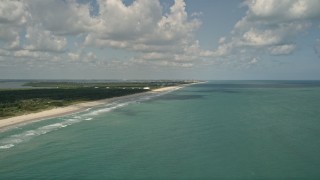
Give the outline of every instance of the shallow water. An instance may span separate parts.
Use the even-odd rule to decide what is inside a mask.
[[[73,178],[96,179],[109,178],[126,179],[139,178],[191,178],[195,179],[204,178],[245,178],[249,179],[264,178],[311,178],[316,179],[320,178],[320,153],[320,83],[316,81],[249,81],[223,82],[219,81],[187,87],[158,97],[152,95],[115,103],[67,116],[38,122],[4,131],[0,133],[0,179],[16,178],[67,179]]]
[[[0,80],[0,89],[21,89],[32,88],[28,86],[22,86],[28,82],[26,81],[20,81]]]

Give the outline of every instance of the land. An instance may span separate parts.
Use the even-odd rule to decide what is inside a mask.
[[[113,89],[91,88],[70,88],[68,89],[33,89],[11,90],[4,90],[0,91],[0,118],[4,118],[9,117],[20,115],[32,112],[37,112],[42,110],[51,109],[57,107],[62,107],[77,103],[109,98],[116,97],[138,93],[145,92],[148,90],[142,89]]]
[[[27,86],[44,88],[42,87],[51,88],[68,88],[66,89],[73,88],[98,88],[119,89],[128,88],[133,89],[131,88],[140,89],[146,87],[150,87],[150,89],[154,89],[164,87],[174,86],[178,85],[191,83],[195,81],[171,81],[165,80],[167,81],[116,81],[106,82],[78,81],[66,81],[62,82],[58,81],[45,81],[47,82],[38,81],[26,83],[22,86]]]
[[[60,116],[84,110],[88,108],[125,98],[130,98],[141,95],[141,93],[152,91],[155,93],[173,90],[190,83],[185,81],[177,81],[175,82],[172,81],[168,82],[146,82],[132,83],[91,83],[57,82],[36,82],[25,84],[35,86],[41,89],[20,89],[0,90],[0,128],[34,120]]]

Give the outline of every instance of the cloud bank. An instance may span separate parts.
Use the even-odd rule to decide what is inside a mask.
[[[240,19],[235,25],[230,35],[223,38],[215,52],[216,57],[231,56],[236,54],[248,58],[248,63],[251,58],[257,54],[263,54],[275,56],[292,54],[297,48],[296,38],[302,36],[307,33],[307,30],[314,26],[318,26],[320,17],[320,1],[316,0],[283,0],[279,1],[275,0],[248,0],[243,2],[243,6],[247,7],[248,9],[245,16]]]
[[[193,60],[200,57],[205,56],[206,52],[200,49],[198,41],[194,38],[194,32],[201,26],[201,21],[194,17],[189,17],[186,11],[186,3],[182,0],[175,0],[173,5],[170,8],[169,12],[163,12],[163,8],[158,0],[136,0],[131,5],[127,5],[120,0],[97,0],[95,8],[92,3],[81,3],[75,0],[61,1],[63,0],[52,0],[48,1],[36,0],[23,1],[15,0],[3,0],[0,4],[0,33],[1,51],[0,55],[10,56],[13,58],[30,58],[54,60],[71,60],[87,58],[84,54],[92,53],[88,49],[97,48],[102,49],[106,48],[121,49],[137,53],[131,61],[136,60],[137,62],[148,61],[163,61],[179,63],[183,66]],[[72,49],[76,46],[77,50]]]
[[[217,49],[212,46],[211,50],[204,50],[195,36],[195,32],[202,26],[201,17],[207,15],[200,12],[193,12],[188,14],[186,10],[186,2],[182,0],[175,0],[166,11],[159,0],[135,0],[129,6],[120,0],[30,0],[26,1],[16,0],[2,0],[0,4],[0,60],[3,66],[14,62],[29,64],[42,62],[63,63],[91,63],[97,66],[114,66],[147,65],[187,68],[198,66],[214,65],[221,59],[232,59],[241,63],[246,63],[251,65],[259,63],[261,55],[282,56],[292,55],[300,47],[296,39],[306,34],[311,27],[319,27],[320,11],[320,0],[247,0],[242,2],[241,6],[246,9],[245,17],[240,17],[230,34],[220,38]],[[124,51],[132,55],[123,59],[104,57],[111,49]],[[319,36],[314,42],[314,51],[319,54],[320,50]]]

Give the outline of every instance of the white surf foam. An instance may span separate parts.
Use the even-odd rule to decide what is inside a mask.
[[[93,108],[89,108],[84,111],[80,113],[75,114],[59,118],[58,119],[62,122],[51,124],[36,128],[37,129],[25,131],[19,134],[11,135],[11,136],[0,139],[0,149],[9,149],[20,143],[28,141],[33,138],[42,135],[52,132],[83,121],[87,121],[94,120],[94,117],[101,114],[106,113],[118,108],[121,108],[133,103],[138,103],[152,99],[152,98],[160,96],[168,93],[169,92],[166,92],[162,93],[149,93],[148,95],[135,98],[127,99],[113,102],[103,107],[99,107],[98,109]]]
[[[8,149],[14,146],[14,144],[5,144],[7,145],[0,146],[0,149]]]
[[[50,132],[54,131],[67,126],[68,124],[63,122],[61,123],[56,123],[40,127],[36,129],[32,130],[25,131],[19,134],[12,135],[8,137],[1,140],[0,141],[0,149],[8,149],[13,147],[17,144],[28,141],[29,140],[37,136],[49,133]]]

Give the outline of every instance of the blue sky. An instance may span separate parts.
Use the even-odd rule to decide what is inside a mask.
[[[22,1],[14,0],[1,0],[0,5],[0,79],[203,79],[207,80],[242,79],[320,79],[320,0],[234,0],[230,1],[222,0],[90,0],[51,0],[47,1],[37,0]]]

